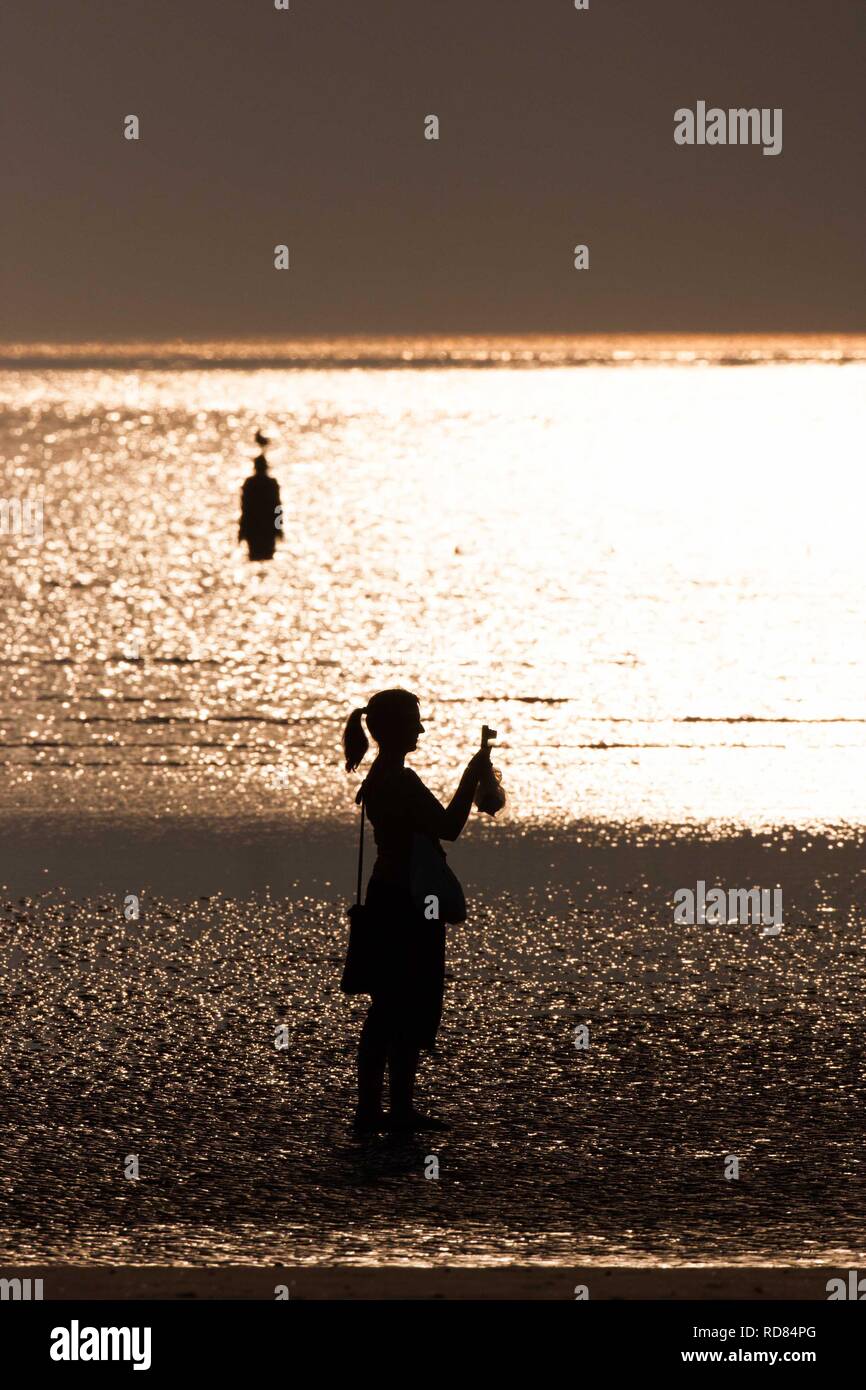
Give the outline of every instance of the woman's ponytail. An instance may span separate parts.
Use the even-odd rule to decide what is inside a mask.
[[[369,742],[363,727],[362,718],[367,708],[356,708],[350,715],[346,723],[343,734],[343,746],[346,771],[351,772],[357,768],[363,759],[369,747]]]

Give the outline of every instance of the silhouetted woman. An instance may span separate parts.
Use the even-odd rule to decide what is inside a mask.
[[[447,1129],[443,1121],[419,1113],[414,1106],[414,1088],[420,1049],[432,1050],[442,1011],[445,961],[445,923],[428,919],[413,900],[409,885],[414,835],[426,836],[438,850],[440,840],[456,841],[466,823],[482,769],[490,756],[484,748],[467,765],[452,801],[446,809],[404,762],[423,731],[417,697],[402,689],[391,689],[376,693],[365,709],[356,709],[348,719],[343,736],[347,772],[357,768],[369,747],[362,720],[363,715],[379,752],[360,790],[368,817],[374,829],[377,854],[365,900],[382,944],[380,966],[370,1008],[360,1035],[358,1058],[358,1104],[354,1126],[359,1131],[433,1129]],[[390,1112],[386,1117],[381,1106],[385,1065],[389,1070]]]

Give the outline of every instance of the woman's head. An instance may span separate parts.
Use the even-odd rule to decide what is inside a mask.
[[[420,718],[418,698],[406,690],[396,688],[378,692],[364,709],[355,709],[347,721],[342,737],[347,771],[354,771],[363,759],[369,746],[363,725],[364,715],[370,733],[381,751],[401,756],[413,750],[423,729]]]

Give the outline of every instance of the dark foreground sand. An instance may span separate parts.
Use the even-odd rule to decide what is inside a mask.
[[[826,1280],[846,1272],[828,1268],[760,1268],[726,1267],[635,1269],[615,1267],[565,1268],[518,1267],[473,1269],[374,1268],[340,1267],[318,1268],[238,1267],[198,1268],[38,1266],[0,1269],[0,1278],[42,1278],[44,1300],[207,1300],[271,1300],[278,1286],[286,1285],[291,1299],[318,1300],[392,1299],[399,1300],[573,1300],[577,1285],[586,1285],[590,1300],[767,1300],[826,1301]]]
[[[0,1260],[8,1269],[47,1269],[47,1297],[141,1294],[193,1297],[272,1297],[275,1282],[288,1282],[295,1297],[572,1297],[575,1283],[587,1283],[592,1298],[824,1297],[832,1267],[866,1268],[866,1174],[862,1161],[866,1076],[862,1024],[866,998],[865,848],[860,838],[786,831],[716,838],[673,827],[663,834],[599,827],[471,840],[452,856],[471,897],[470,923],[450,934],[446,1008],[436,1058],[422,1062],[420,1100],[453,1122],[445,1135],[354,1137],[348,1129],[354,1098],[355,1048],[367,1001],[340,994],[347,890],[354,870],[350,830],[313,833],[287,827],[57,824],[36,838],[10,833],[0,855]],[[731,886],[782,886],[785,927],[767,938],[756,924],[674,924],[673,891],[701,880]],[[141,894],[138,919],[124,917],[125,894]]]

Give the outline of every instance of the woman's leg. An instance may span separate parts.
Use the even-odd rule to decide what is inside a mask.
[[[397,1017],[388,1048],[388,1058],[390,1085],[390,1105],[389,1128],[406,1131],[423,1130],[448,1130],[449,1124],[430,1115],[420,1113],[415,1107],[414,1092],[421,1046],[431,1047],[435,1036],[434,1015],[435,997],[426,1001],[422,996],[414,998],[411,1013],[404,1008]],[[419,1023],[423,1023],[424,1033],[419,1033]]]
[[[392,1039],[388,1053],[391,1117],[396,1120],[411,1117],[414,1112],[414,1090],[419,1058],[419,1047],[400,1032],[396,1032]]]
[[[378,1120],[382,1114],[382,1092],[389,1037],[387,1018],[381,1004],[374,999],[369,1010],[360,1034],[358,1053],[358,1104],[355,1123],[360,1126]]]

